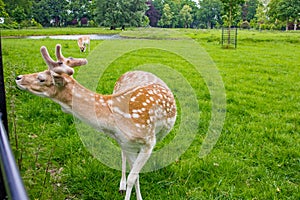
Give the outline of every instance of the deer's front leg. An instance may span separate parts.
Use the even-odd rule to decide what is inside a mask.
[[[123,195],[124,193],[125,195],[126,189],[126,157],[123,151],[122,152],[122,175],[120,183],[119,193]]]

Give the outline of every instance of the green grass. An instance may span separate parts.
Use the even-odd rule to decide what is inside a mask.
[[[300,108],[299,53],[300,37],[299,33],[238,31],[238,48],[227,50],[220,48],[221,31],[195,30],[178,30],[176,34],[160,31],[164,38],[178,38],[178,32],[183,33],[192,38],[207,51],[215,63],[222,77],[226,91],[227,105],[226,119],[221,136],[213,150],[209,155],[202,159],[198,157],[199,152],[210,122],[211,112],[210,94],[204,81],[185,60],[171,53],[153,49],[134,51],[126,54],[114,61],[104,73],[103,79],[96,90],[106,94],[112,91],[114,83],[120,75],[136,66],[147,62],[167,64],[183,75],[195,91],[201,113],[199,128],[195,139],[189,149],[173,164],[157,171],[140,175],[141,188],[144,199],[172,199],[176,200],[221,199],[300,199],[300,137],[299,133],[300,117],[299,112]],[[89,56],[79,52],[76,41],[44,39],[40,40],[20,39],[3,39],[2,43],[11,141],[25,185],[31,199],[124,199],[118,193],[118,186],[121,175],[119,171],[111,169],[101,163],[91,155],[83,145],[74,125],[72,116],[63,113],[58,105],[49,100],[34,96],[26,92],[18,90],[14,82],[16,75],[36,72],[47,69],[38,49],[44,44],[53,56],[55,43],[62,43],[64,56],[83,57]],[[123,32],[129,37],[145,37],[138,29],[136,35],[132,32]],[[103,41],[92,41],[91,49],[95,49]],[[78,33],[86,34],[90,29],[78,29]],[[41,36],[46,34],[41,30]],[[160,39],[156,35],[153,39]],[[152,33],[147,33],[146,38]]]
[[[41,36],[56,35],[67,35],[86,34],[116,34],[121,32],[121,30],[109,30],[109,28],[48,28],[46,29],[22,29],[18,30],[10,29],[5,29],[1,30],[1,35],[4,37],[15,37],[34,36],[38,36],[43,35]]]

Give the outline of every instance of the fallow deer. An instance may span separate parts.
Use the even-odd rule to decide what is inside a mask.
[[[48,69],[42,72],[17,76],[16,81],[19,88],[30,92],[36,95],[49,98],[61,105],[63,111],[70,113],[100,131],[115,139],[120,146],[122,151],[122,176],[119,190],[121,193],[126,192],[125,200],[130,200],[132,189],[135,184],[137,200],[142,200],[139,182],[139,173],[149,158],[157,141],[161,140],[173,128],[176,118],[176,105],[174,97],[171,91],[163,81],[151,73],[140,71],[134,71],[128,72],[119,78],[115,85],[113,94],[109,95],[102,95],[89,90],[82,86],[74,79],[73,79],[69,70],[62,70],[70,67],[60,61],[54,62],[49,55],[46,47],[41,47],[41,53],[43,58],[48,65]],[[130,167],[130,171],[126,181],[126,159]],[[60,58],[60,48],[57,48],[58,61]]]
[[[88,45],[88,51],[90,51],[90,37],[88,36],[80,36],[77,41],[79,47],[81,52],[85,52]]]

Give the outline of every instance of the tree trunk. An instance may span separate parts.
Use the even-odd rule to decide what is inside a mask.
[[[230,34],[232,22],[232,11],[230,6],[229,16],[229,20],[228,31],[228,39],[227,43],[228,41],[228,46],[230,46],[230,41],[231,35]]]
[[[209,21],[207,21],[207,29],[211,29],[212,27],[211,26],[211,22]]]

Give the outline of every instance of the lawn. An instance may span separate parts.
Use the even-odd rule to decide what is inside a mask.
[[[177,135],[184,119],[190,117],[191,123],[199,117],[196,131],[187,130],[186,136],[194,135],[189,148],[171,164],[161,169],[140,175],[141,192],[145,200],[160,199],[184,200],[215,199],[300,199],[300,137],[299,133],[300,117],[300,66],[300,32],[263,32],[238,30],[238,49],[222,49],[220,45],[221,30],[176,30],[170,32],[165,30],[138,29],[120,33],[123,37],[133,38],[131,44],[141,45],[147,43],[152,43],[154,47],[129,50],[123,54],[119,53],[126,47],[126,43],[120,42],[118,47],[116,40],[111,47],[108,41],[92,40],[90,53],[80,53],[75,40],[40,39],[39,40],[10,38],[2,39],[4,70],[11,144],[27,190],[31,199],[123,199],[118,190],[121,173],[117,170],[102,164],[84,143],[73,117],[62,112],[60,106],[49,100],[38,97],[17,89],[14,80],[17,75],[46,70],[46,66],[41,57],[39,50],[42,45],[47,46],[52,56],[57,43],[61,43],[64,56],[84,57],[90,60],[86,70],[107,66],[98,82],[97,73],[88,72],[89,79],[83,77],[84,66],[76,70],[75,78],[86,84],[93,82],[97,84],[95,88],[99,93],[108,94],[112,92],[114,83],[122,73],[137,67],[152,70],[147,66],[152,64],[154,71],[162,65],[171,71],[168,84],[174,84],[174,93],[179,94],[181,90],[175,84],[181,77],[191,86],[199,108],[199,116],[194,117],[191,109],[191,113],[184,114],[185,98],[181,95],[176,95],[181,108],[175,128],[165,140],[157,146],[157,151],[171,142]],[[226,117],[219,137],[211,152],[204,157],[199,157],[199,152],[208,132],[213,114],[213,108],[211,87],[214,83],[207,75],[198,72],[190,61],[181,54],[166,50],[159,45],[168,40],[171,49],[176,43],[187,44],[186,37],[194,39],[196,47],[189,50],[191,54],[199,47],[201,51],[195,60],[211,60],[203,63],[201,70],[210,72],[215,67],[218,71],[224,87],[226,96]],[[97,33],[97,29],[78,29],[72,30],[52,30],[57,34],[64,32],[68,34],[74,33],[78,34]],[[24,36],[30,33],[6,33],[2,35]],[[52,31],[38,30],[39,35],[49,35]],[[115,59],[108,60],[108,55],[121,55]],[[175,74],[180,78],[175,80]],[[189,93],[186,99],[191,98]],[[107,62],[102,61],[103,56]],[[98,31],[104,33],[102,29]]]

